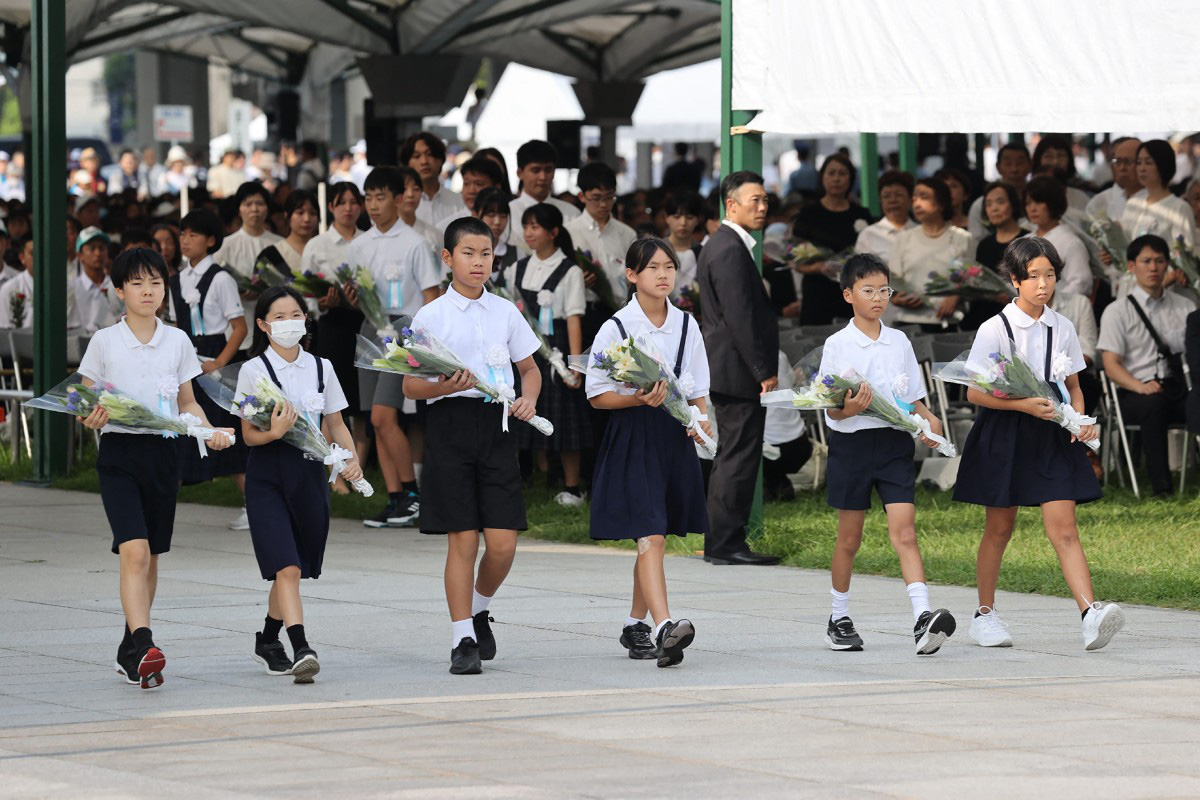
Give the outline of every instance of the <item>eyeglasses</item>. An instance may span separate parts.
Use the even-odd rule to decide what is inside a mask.
[[[877,289],[874,287],[861,287],[858,291],[861,297],[867,300],[873,300],[877,298],[886,300],[891,298],[897,291],[891,287],[884,287]]]
[[[1128,158],[1114,158],[1109,159],[1112,166],[1134,166],[1136,163],[1136,159]]]
[[[596,193],[584,194],[585,199],[589,202],[600,204],[610,204],[615,201],[616,195],[612,193],[600,194]]]

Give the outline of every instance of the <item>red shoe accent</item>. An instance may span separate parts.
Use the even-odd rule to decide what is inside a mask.
[[[140,660],[138,667],[141,688],[146,689],[156,688],[164,682],[161,672],[165,668],[166,662],[165,655],[156,647],[150,647]]]

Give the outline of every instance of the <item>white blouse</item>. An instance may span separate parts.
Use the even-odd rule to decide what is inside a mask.
[[[686,318],[687,336],[680,374],[691,385],[685,393],[689,400],[707,396],[709,392],[710,378],[706,351],[700,329],[694,318],[667,302],[667,318],[661,327],[655,326],[644,313],[635,295],[614,317],[620,320],[627,334],[640,344],[644,342],[653,348],[672,374],[678,352]],[[589,399],[608,392],[632,396],[637,391],[628,386],[614,382],[603,372],[593,367],[592,354],[601,353],[608,347],[623,338],[614,320],[609,318],[601,327],[592,345],[586,376],[586,394]]]

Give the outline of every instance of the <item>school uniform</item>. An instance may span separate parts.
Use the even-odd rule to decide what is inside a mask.
[[[319,315],[316,326],[315,349],[318,356],[328,359],[332,365],[352,411],[356,413],[361,409],[357,371],[354,366],[357,338],[365,320],[361,311],[347,306],[338,306],[329,309]],[[339,265],[349,263],[350,244],[363,233],[356,229],[352,238],[346,238],[332,225],[326,232],[315,237],[306,245],[300,265],[301,272],[310,271],[323,273],[328,279],[333,279]]]
[[[245,315],[235,280],[209,256],[195,265],[188,265],[170,279],[169,285],[178,328],[189,337],[198,356],[205,359],[212,359],[220,355],[228,341],[225,332],[230,322]],[[184,484],[200,483],[222,476],[244,473],[247,454],[246,444],[237,436],[235,443],[222,451],[212,451],[202,459],[193,442],[180,441],[182,465],[181,476]],[[210,398],[197,382],[193,381],[193,394],[212,426],[239,428],[238,418]]]
[[[868,510],[871,506],[871,490],[876,490],[883,505],[915,502],[915,441],[909,433],[889,427],[883,421],[861,414],[837,421],[825,412],[828,427],[827,500],[829,505],[840,510]],[[890,392],[898,404],[913,404],[927,396],[922,374],[909,339],[900,331],[881,324],[879,339],[872,339],[851,320],[846,327],[829,337],[825,343],[819,372],[843,374],[852,369],[880,392]]]
[[[424,290],[441,286],[441,277],[427,242],[410,227],[398,219],[385,233],[375,226],[352,241],[349,252],[349,264],[370,269],[383,310],[391,319],[397,331],[411,320],[422,306]],[[405,404],[402,376],[376,372],[371,370],[358,370],[360,410],[370,412],[372,405],[379,404],[416,413],[416,404],[411,401]],[[370,322],[364,321],[361,334],[372,341],[379,335]]]
[[[1103,496],[1083,443],[1071,443],[1071,434],[1059,424],[1017,411],[1006,411],[980,407],[962,453],[953,499],[991,507],[1036,506],[1055,500],[1072,500],[1082,504]],[[1085,363],[1076,333],[1070,321],[1047,306],[1036,321],[1013,302],[979,328],[970,352],[969,363],[985,368],[991,364],[988,353],[1023,354],[1025,360],[1053,386],[1051,367],[1056,357],[1065,356],[1071,361],[1067,376],[1083,371]],[[1063,402],[1069,402],[1069,396],[1059,387]]]
[[[112,552],[117,554],[120,543],[147,538],[151,554],[161,554],[170,550],[180,474],[180,440],[196,451],[195,441],[190,437],[168,438],[159,433],[129,429],[111,423],[102,427],[97,464],[103,504],[113,532]],[[123,318],[118,324],[97,331],[90,340],[78,371],[96,383],[109,383],[148,406],[172,417],[179,413],[177,398],[179,387],[201,373],[200,364],[186,333],[155,320],[155,332],[148,343],[141,343]]]
[[[523,258],[507,270],[505,281],[519,297],[528,313],[540,322],[542,317],[541,298],[550,300],[548,307],[553,320],[551,332],[542,331],[552,348],[556,348],[566,357],[571,353],[566,318],[573,316],[582,317],[586,309],[583,272],[561,249],[556,251],[545,262],[535,255]],[[591,446],[589,406],[582,390],[568,388],[541,355],[535,355],[535,361],[542,375],[542,388],[538,399],[539,413],[554,425],[554,434],[546,437],[527,424],[517,428],[518,448],[525,450],[539,450],[577,452]]]
[[[115,290],[109,276],[105,275],[99,285],[90,278],[85,274],[72,279],[69,286],[75,297],[76,320],[69,320],[68,327],[78,327],[90,334],[112,325],[116,321],[117,313],[121,306],[115,295]]]
[[[246,467],[246,507],[254,549],[262,577],[272,581],[281,569],[290,566],[299,567],[302,578],[316,578],[320,576],[328,534],[330,511],[328,476],[324,464],[308,457],[299,449],[280,439],[267,444],[250,447]],[[246,362],[238,375],[237,396],[254,395],[257,382],[265,377],[275,384],[296,409],[315,428],[319,430],[322,416],[341,411],[349,405],[330,362],[302,350],[294,362],[288,362],[270,346],[263,354]]]
[[[488,528],[527,530],[516,435],[511,431],[526,424],[510,417],[508,433],[503,430],[504,404],[488,401],[476,388],[427,401],[425,458],[422,487],[420,525],[423,533],[435,534]],[[512,362],[520,362],[537,351],[540,343],[521,313],[512,303],[486,291],[477,299],[466,298],[451,285],[445,294],[420,308],[413,320],[413,326],[429,331],[449,347],[473,374],[512,387],[517,384]]]
[[[683,426],[663,409],[641,405],[612,412],[597,455],[592,487],[590,537],[599,540],[637,539],[649,535],[678,535],[708,532],[709,523],[702,472],[692,440]],[[708,357],[698,324],[689,314],[668,303],[667,317],[662,327],[656,327],[646,316],[635,296],[597,332],[592,352],[600,352],[621,339],[650,342],[684,384],[688,401],[707,396],[709,389]],[[585,378],[588,399],[609,392],[631,396],[636,390],[613,382],[606,374],[592,367]]]

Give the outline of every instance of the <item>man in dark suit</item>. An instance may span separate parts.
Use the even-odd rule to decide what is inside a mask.
[[[703,312],[701,327],[708,355],[711,379],[711,401],[717,417],[719,445],[710,476],[708,503],[710,526],[705,545],[706,560],[714,564],[775,564],[779,557],[752,553],[745,539],[761,458],[766,413],[759,400],[760,395],[777,387],[778,351],[778,323],[752,255],[754,242],[751,232],[764,229],[767,211],[767,196],[761,176],[745,170],[725,176],[720,188],[727,215],[699,255],[697,273]]]
[[[1200,311],[1192,311],[1186,319],[1185,338],[1185,358],[1190,373],[1192,386],[1188,393],[1186,403],[1186,417],[1188,433],[1192,435],[1200,435]]]

